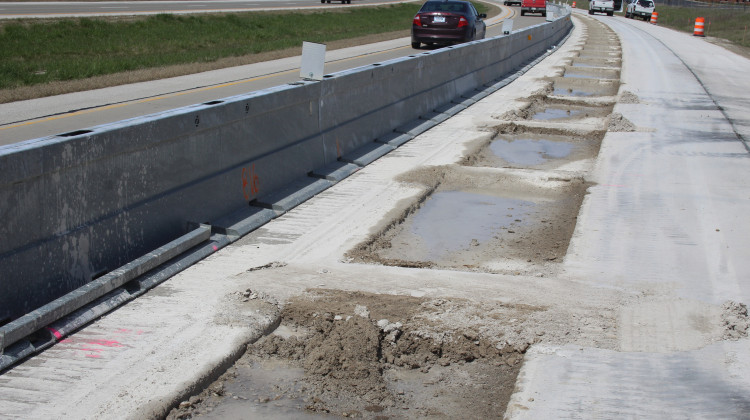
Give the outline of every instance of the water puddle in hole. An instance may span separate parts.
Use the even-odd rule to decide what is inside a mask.
[[[581,90],[572,89],[564,88],[555,88],[552,95],[563,96],[593,96],[594,94],[593,92],[589,92]]]
[[[539,120],[549,120],[556,119],[569,118],[584,112],[581,110],[573,110],[557,108],[547,108],[543,111],[537,113],[532,116],[532,119]]]
[[[237,368],[238,375],[235,380],[226,382],[224,387],[225,395],[223,401],[210,412],[201,414],[200,418],[237,420],[252,418],[258,418],[276,420],[291,419],[323,419],[338,418],[334,416],[315,413],[305,410],[307,403],[300,397],[289,397],[289,395],[301,395],[297,382],[303,378],[304,372],[303,368],[290,368],[278,362],[268,361],[254,363],[250,366],[242,366]],[[279,392],[282,388],[285,392]]]
[[[414,216],[411,230],[413,234],[420,238],[424,246],[425,258],[431,261],[438,260],[450,254],[463,249],[468,249],[475,241],[479,243],[489,240],[502,229],[522,223],[521,220],[528,220],[527,216],[535,205],[533,202],[490,195],[460,191],[446,191],[433,194]]]
[[[570,78],[589,79],[598,79],[602,76],[588,75],[567,72],[562,76],[565,78]]]
[[[551,159],[555,159],[567,157],[572,152],[574,145],[570,143],[545,140],[521,139],[507,140],[499,139],[493,141],[490,145],[490,149],[495,155],[512,164],[523,165],[538,165],[546,162]]]

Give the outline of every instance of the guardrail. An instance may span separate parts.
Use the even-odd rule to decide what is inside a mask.
[[[111,280],[111,272],[190,232],[199,224],[211,225],[212,234],[229,238],[218,242],[227,243],[267,222],[509,82],[503,78],[541,55],[567,35],[572,25],[567,8],[556,20],[500,36],[327,75],[322,82],[303,81],[247,94],[26,142],[0,148],[0,215],[4,222],[0,227],[0,323],[14,321],[0,327],[0,353],[23,336],[53,320],[32,311],[58,299],[65,301],[100,278]],[[57,318],[66,314],[52,308]]]

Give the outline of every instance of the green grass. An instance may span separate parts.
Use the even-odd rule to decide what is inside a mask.
[[[412,17],[420,6],[416,4],[401,4],[393,6],[373,8],[353,8],[338,12],[325,11],[306,13],[252,13],[217,15],[161,15],[135,20],[89,19],[68,19],[51,22],[28,22],[4,24],[0,30],[0,89],[43,83],[58,80],[71,80],[132,70],[190,63],[209,62],[225,57],[240,56],[301,46],[302,41],[321,43],[373,34],[409,29]]]
[[[744,47],[750,47],[750,6],[743,7],[739,6],[732,9],[721,8],[722,4],[718,4],[714,7],[697,7],[693,8],[672,6],[666,5],[659,1],[655,9],[658,13],[658,25],[668,27],[692,34],[694,30],[695,18],[704,16],[705,22],[705,35],[725,39]],[[588,10],[589,0],[581,0],[577,2],[577,9]],[[617,15],[624,16],[624,12]]]
[[[212,62],[229,57],[238,57],[301,46],[303,41],[323,43],[375,34],[410,30],[412,18],[422,3],[409,3],[369,8],[361,7],[291,13],[287,11],[213,15],[163,15],[134,19],[88,18],[0,23],[0,89],[11,89],[26,86],[33,86],[54,81],[68,81],[135,70],[204,62]],[[486,13],[488,7],[482,3],[474,3],[480,13]]]
[[[657,24],[693,34],[696,17],[701,17],[705,19],[704,35],[725,39],[745,47],[750,47],[750,36],[747,32],[750,27],[750,8],[723,9],[716,7],[690,8],[670,6],[657,4],[655,11],[659,12]]]

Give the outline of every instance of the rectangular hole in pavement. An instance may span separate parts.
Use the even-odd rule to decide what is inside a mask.
[[[409,204],[396,219],[387,222],[387,227],[370,237],[347,254],[353,261],[410,267],[430,267],[495,272],[517,273],[522,271],[537,272],[540,264],[562,260],[573,232],[579,208],[588,186],[582,179],[528,178],[509,172],[462,166],[443,167],[442,181],[422,197]],[[425,175],[435,168],[414,171],[408,178],[413,181],[423,179],[426,187],[436,179],[435,174]]]
[[[550,106],[532,115],[530,119],[536,120],[540,120],[544,121],[562,119],[570,118],[584,114],[582,110],[571,109],[567,107],[554,107]]]
[[[594,79],[572,78],[559,77],[554,80],[553,85],[553,90],[552,95],[563,96],[599,97],[604,96],[616,96],[620,84],[614,80],[600,80]]]
[[[531,120],[556,123],[560,121],[575,120],[586,118],[604,118],[608,116],[613,108],[611,104],[588,105],[584,104],[586,102],[575,104],[563,101],[557,101],[553,99],[546,99],[536,103],[529,107],[526,114],[526,118]]]
[[[611,80],[620,80],[620,70],[616,68],[586,67],[582,66],[567,66],[563,77],[566,78],[596,79]]]
[[[590,68],[601,67],[596,65],[583,62],[578,62],[574,61],[571,65],[573,67],[579,67]]]
[[[526,137],[525,138],[505,139],[498,139],[492,142],[489,147],[490,151],[496,156],[504,160],[513,165],[530,166],[538,166],[551,160],[569,157],[575,145],[571,142],[559,141],[554,141],[546,139],[537,139]]]
[[[575,67],[595,67],[613,69],[618,69],[622,66],[619,59],[609,58],[581,57],[578,57],[573,59],[571,65]]]
[[[566,72],[564,76],[564,77],[568,78],[572,78],[593,79],[599,79],[599,77],[594,75],[584,74],[580,74],[572,72]]]
[[[542,129],[526,127],[526,130],[516,133],[510,132],[498,135],[478,147],[476,151],[464,160],[463,164],[469,166],[503,168],[514,168],[548,170],[553,170],[572,165],[592,164],[598,153],[600,147],[602,136],[601,132],[561,134],[552,134]]]
[[[552,94],[558,96],[570,96],[583,97],[592,96],[595,94],[592,92],[588,92],[584,90],[579,89],[567,88],[554,88]]]
[[[537,325],[535,316],[547,310],[540,307],[492,302],[480,303],[446,297],[433,298],[320,289],[309,289],[303,298],[293,298],[284,305],[276,330],[252,344],[232,368],[199,393],[173,409],[167,419],[199,417],[229,419],[261,418],[306,419],[352,417],[372,419],[409,419],[438,418],[500,418],[506,410],[528,345],[538,337],[536,332],[526,333],[527,325]],[[471,322],[483,331],[480,335],[466,330],[466,312],[472,313]],[[442,321],[438,326],[431,320],[437,317]],[[235,299],[243,299],[240,292]]]

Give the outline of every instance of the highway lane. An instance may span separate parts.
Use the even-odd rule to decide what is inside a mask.
[[[744,327],[735,327],[731,318],[733,304],[750,302],[750,261],[747,257],[750,234],[747,216],[750,211],[750,188],[747,179],[750,162],[746,140],[750,134],[747,96],[750,80],[735,76],[750,71],[750,60],[693,36],[624,17],[594,17],[617,32],[623,46],[622,93],[628,92],[631,99],[617,104],[613,110],[637,128],[606,133],[585,203],[578,218],[580,236],[565,258],[569,274],[590,280],[595,287],[619,288],[637,296],[619,308],[619,348],[615,351],[577,346],[539,348],[527,354],[520,388],[508,418],[521,419],[558,418],[750,418],[750,339],[725,339],[746,328],[746,316],[738,317]],[[724,340],[711,336],[712,328],[725,327]]]
[[[322,4],[316,0],[223,0],[221,1],[126,1],[92,2],[0,2],[0,19],[99,16],[138,15],[148,15],[164,13],[175,14],[209,13],[224,12],[240,12],[266,10],[300,9],[309,8],[351,7],[358,5],[374,5],[404,2],[400,0],[356,0],[351,4],[344,5],[340,3]]]
[[[38,138],[65,133],[99,125],[242,94],[299,80],[300,57],[291,57],[273,61],[150,82],[141,83],[0,105],[0,146]],[[388,41],[327,52],[325,72],[332,73],[410,55],[422,53],[427,50],[412,50],[409,37]],[[501,35],[503,19],[514,18],[514,30],[544,22],[544,18],[535,16],[519,17],[518,8],[503,7],[501,14],[488,20],[488,37]]]

